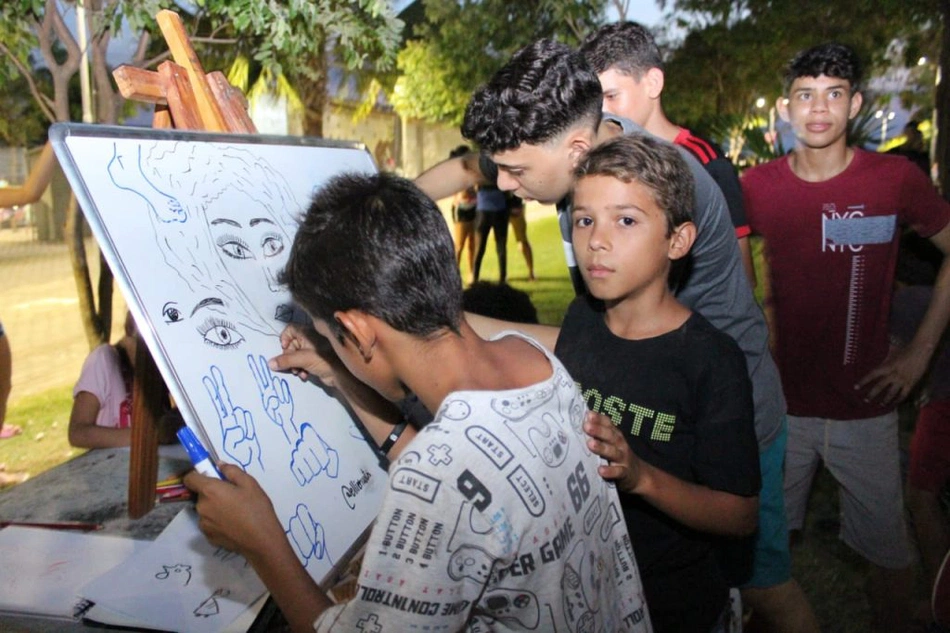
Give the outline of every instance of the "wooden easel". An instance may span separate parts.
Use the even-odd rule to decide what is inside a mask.
[[[247,103],[243,93],[231,86],[221,72],[205,73],[186,33],[179,14],[164,9],[157,14],[156,19],[173,59],[160,64],[157,72],[124,65],[112,72],[121,94],[127,99],[154,104],[153,128],[239,133],[257,133],[256,129],[247,112]],[[145,345],[140,340],[137,348],[133,392],[133,417],[128,496],[128,511],[131,518],[140,518],[154,507],[158,460],[158,419],[162,412],[164,392],[162,378]]]

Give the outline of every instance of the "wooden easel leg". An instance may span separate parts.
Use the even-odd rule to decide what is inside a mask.
[[[157,481],[158,464],[159,418],[164,408],[165,390],[161,375],[144,342],[139,338],[136,351],[135,368],[135,378],[133,385],[132,433],[130,455],[128,499],[129,516],[134,519],[139,518],[149,512],[155,505],[155,485]]]

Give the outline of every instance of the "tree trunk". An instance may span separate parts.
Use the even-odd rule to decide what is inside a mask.
[[[320,58],[312,59],[309,66],[316,69],[319,74],[319,78],[315,80],[309,77],[301,76],[294,78],[293,83],[304,106],[304,132],[305,136],[322,137],[323,112],[326,104],[327,96],[327,72],[325,57],[321,56]]]
[[[67,213],[66,237],[75,281],[84,331],[91,350],[108,340],[108,330],[104,329],[102,321],[95,307],[95,303],[84,242],[83,218],[79,210],[75,195],[71,193]],[[110,307],[111,305],[111,278],[109,284]],[[102,289],[100,285],[100,294]]]

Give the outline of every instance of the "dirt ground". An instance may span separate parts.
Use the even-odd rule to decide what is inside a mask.
[[[66,244],[45,244],[34,241],[31,227],[13,229],[7,228],[0,229],[0,319],[9,338],[13,355],[13,387],[10,400],[11,405],[20,397],[75,383],[89,348],[80,319],[77,293]],[[117,288],[114,302],[116,319],[113,329],[113,341],[120,336],[125,305]],[[94,282],[98,274],[99,254],[94,241],[89,239],[86,247]]]

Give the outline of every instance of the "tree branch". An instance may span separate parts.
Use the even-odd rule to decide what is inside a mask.
[[[25,66],[9,49],[6,45],[0,42],[0,49],[12,62],[26,81],[31,93],[44,115],[48,118],[51,123],[56,121],[55,115],[48,103],[49,99],[41,93],[30,69]]]
[[[131,60],[132,65],[139,67],[142,67],[148,47],[151,41],[151,36],[147,31],[143,31],[140,36],[134,53]]]
[[[58,5],[57,0],[47,0],[46,16],[52,15],[52,25],[57,37],[66,49],[67,53],[67,58],[61,67],[69,73],[75,72],[79,67],[82,53],[75,39],[65,23],[58,9]]]

